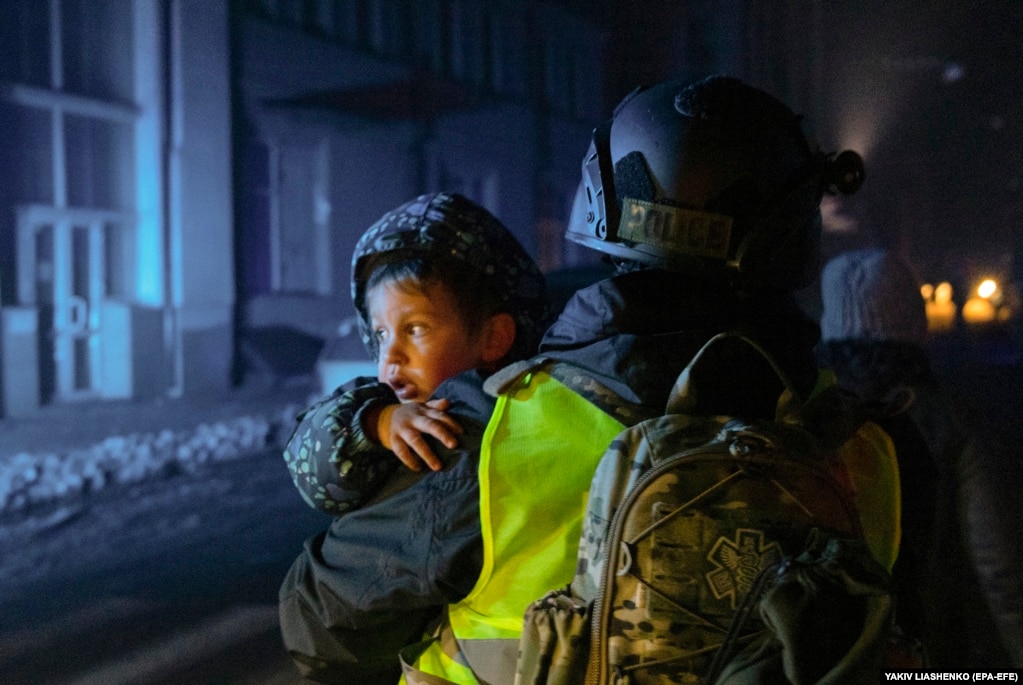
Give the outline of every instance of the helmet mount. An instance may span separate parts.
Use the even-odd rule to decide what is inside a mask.
[[[826,191],[830,194],[838,194],[849,195],[858,191],[864,182],[865,176],[864,162],[859,154],[851,150],[845,150],[835,156],[829,156],[829,167],[826,179]]]
[[[586,223],[594,237],[600,240],[614,240],[619,220],[619,213],[614,184],[614,168],[611,162],[609,147],[610,130],[613,120],[608,120],[595,128],[589,148],[583,162],[583,179],[587,194],[588,210],[586,216]],[[610,229],[612,235],[608,235]]]

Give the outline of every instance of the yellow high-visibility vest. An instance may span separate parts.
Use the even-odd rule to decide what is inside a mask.
[[[625,426],[541,370],[521,376],[515,388],[500,396],[483,438],[480,456],[480,509],[484,556],[483,567],[476,586],[464,600],[448,608],[448,621],[456,641],[438,639],[417,658],[414,668],[462,685],[484,682],[495,684],[512,682],[525,607],[552,588],[568,585],[574,575],[580,536],[590,482],[597,464],[612,440]],[[452,653],[456,646],[462,654]]]

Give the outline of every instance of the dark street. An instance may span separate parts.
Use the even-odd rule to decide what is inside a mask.
[[[0,531],[0,615],[4,616],[0,638],[0,681],[8,685],[55,683],[204,683],[294,683],[299,681],[280,647],[276,618],[276,593],[279,582],[307,535],[326,524],[323,516],[307,508],[293,489],[277,450],[270,450],[228,462],[211,464],[192,474],[107,491],[19,521],[7,521]]]

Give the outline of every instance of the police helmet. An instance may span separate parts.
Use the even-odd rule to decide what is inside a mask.
[[[694,83],[666,82],[636,90],[618,105],[612,118],[596,128],[582,167],[586,198],[585,221],[570,221],[567,238],[625,261],[661,267],[704,278],[727,279],[738,289],[774,288],[793,289],[810,284],[819,264],[820,200],[824,192],[854,193],[863,182],[862,159],[850,150],[837,156],[821,153],[804,120],[776,98],[733,77],[713,76]]]

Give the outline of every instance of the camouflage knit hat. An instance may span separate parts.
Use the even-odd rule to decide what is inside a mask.
[[[371,333],[365,304],[366,286],[373,257],[388,253],[399,252],[420,257],[453,258],[478,271],[516,322],[516,342],[512,349],[519,356],[532,356],[550,321],[545,279],[536,264],[506,227],[484,208],[457,193],[425,194],[386,213],[363,234],[353,252],[351,293],[359,318],[360,335],[371,355],[376,358],[377,349]]]

